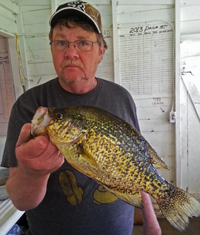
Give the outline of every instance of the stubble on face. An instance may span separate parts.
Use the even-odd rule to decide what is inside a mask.
[[[84,75],[84,74],[83,72],[83,76],[76,77],[76,76],[73,78],[72,79],[71,74],[67,74],[67,72],[64,76],[64,71],[68,66],[70,69],[70,66],[74,67],[78,67],[76,68],[79,69],[83,71],[84,68],[82,63],[79,61],[69,59],[65,59],[67,60],[64,60],[61,66],[62,68],[62,73],[59,77],[59,78],[63,83],[67,85],[68,84],[75,84],[79,83],[82,79],[86,79]]]

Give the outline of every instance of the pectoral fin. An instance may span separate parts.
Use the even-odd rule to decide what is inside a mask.
[[[82,155],[82,157],[83,157],[89,162],[96,167],[97,167],[97,163],[93,157],[90,153],[90,152],[85,149],[84,146],[84,141],[78,145],[78,153]]]

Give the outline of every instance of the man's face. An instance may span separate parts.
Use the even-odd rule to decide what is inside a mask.
[[[98,43],[92,46],[92,50],[84,52],[78,51],[74,48],[74,44],[70,43],[68,48],[63,51],[56,51],[52,44],[51,48],[54,66],[57,74],[59,78],[61,85],[69,86],[81,82],[80,85],[88,84],[94,81],[96,71],[98,64],[101,60],[103,53],[103,48],[100,49]],[[83,29],[79,27],[75,27],[67,28],[63,26],[57,25],[53,30],[52,41],[59,40],[67,41],[69,42],[73,42],[77,40],[88,40],[93,42],[97,42],[97,37],[95,33],[88,32]]]

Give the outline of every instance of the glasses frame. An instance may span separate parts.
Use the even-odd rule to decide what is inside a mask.
[[[87,52],[92,50],[93,45],[97,44],[98,42],[99,41],[93,42],[89,40],[77,40],[73,42],[70,42],[66,40],[55,40],[48,43],[52,46],[52,43],[57,42],[63,42],[65,43],[65,47],[63,44],[63,50],[56,50],[59,51],[63,51],[67,49],[68,47],[69,49],[69,44],[72,43],[74,44],[74,47],[77,51],[82,52]],[[82,51],[79,49],[78,48],[76,45],[77,42],[82,42],[80,41],[90,42],[92,46],[90,50]]]

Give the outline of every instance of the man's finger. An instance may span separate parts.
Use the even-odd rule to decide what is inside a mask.
[[[31,129],[31,123],[28,123],[24,125],[21,130],[20,134],[18,138],[18,140],[16,144],[16,148],[17,147],[26,142],[27,142],[32,138],[30,133]]]

